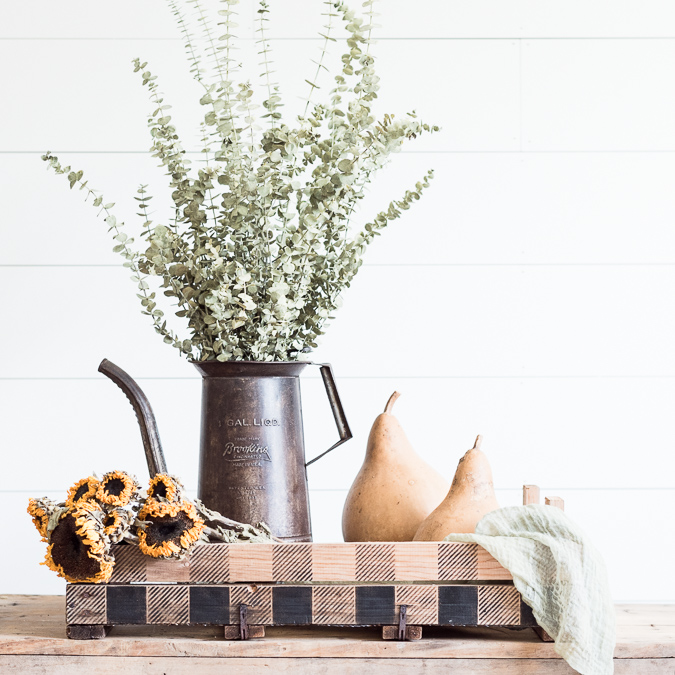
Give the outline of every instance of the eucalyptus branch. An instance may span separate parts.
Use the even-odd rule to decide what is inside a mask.
[[[184,46],[188,56],[188,60],[191,66],[190,71],[195,79],[205,87],[202,76],[201,61],[194,47],[194,37],[188,27],[187,22],[183,13],[178,6],[175,0],[166,0],[178,25],[180,31],[183,38]]]
[[[431,173],[362,228],[353,223],[356,207],[375,175],[404,142],[439,128],[420,122],[413,113],[398,118],[388,113],[378,122],[370,111],[379,89],[371,48],[374,23],[373,0],[365,0],[365,21],[340,1],[325,1],[323,42],[303,114],[290,122],[282,117],[279,87],[273,76],[270,42],[267,34],[268,0],[260,1],[258,39],[263,68],[264,112],[257,116],[251,85],[232,83],[236,0],[221,0],[219,35],[213,30],[200,0],[167,0],[184,42],[190,70],[204,91],[198,102],[208,108],[200,128],[205,164],[191,169],[154,75],[138,59],[134,63],[150,93],[154,109],[148,119],[153,155],[159,159],[170,178],[172,216],[167,225],[152,223],[146,186],[141,184],[137,197],[143,246],[136,252],[111,213],[104,213],[115,240],[115,251],[122,254],[138,288],[143,311],[151,316],[157,332],[184,355],[201,360],[292,360],[315,345],[337,305],[341,292],[348,287],[361,265],[366,248],[388,223],[400,217],[427,189]],[[327,101],[310,105],[325,63],[336,16],[346,29],[346,49]],[[177,304],[176,315],[187,323],[188,336],[182,340],[169,330],[146,279],[156,276],[166,297]],[[89,191],[80,173],[62,167],[49,153],[44,157],[58,173],[67,173],[71,184]],[[193,6],[201,40],[194,38],[182,8]],[[202,68],[201,53],[209,58],[218,81],[211,82]],[[96,205],[103,202],[90,190]],[[270,122],[260,129],[261,118]],[[221,144],[212,150],[214,139]]]
[[[269,111],[260,117],[270,119],[271,128],[274,129],[276,120],[281,118],[281,113],[276,112],[281,105],[281,99],[278,93],[278,84],[270,82],[271,68],[272,63],[269,58],[271,51],[270,45],[265,35],[265,23],[269,21],[266,16],[269,12],[269,6],[265,0],[260,0],[259,4],[258,15],[259,26],[256,32],[260,33],[260,38],[256,43],[263,49],[259,53],[263,58],[263,62],[259,64],[265,68],[262,75],[266,78],[267,98],[263,102],[263,106]]]
[[[310,87],[310,91],[307,98],[305,108],[302,117],[306,117],[314,90],[320,88],[316,83],[318,80],[322,69],[327,70],[326,66],[323,65],[323,60],[327,53],[328,42],[336,42],[336,39],[330,36],[332,25],[332,17],[338,16],[331,11],[334,4],[333,0],[325,0],[324,4],[326,5],[327,11],[326,15],[328,18],[325,27],[325,33],[318,33],[324,40],[322,44],[320,56],[318,62],[315,62],[317,66],[316,72],[312,81],[306,80]]]
[[[82,181],[83,171],[73,172],[69,166],[63,167],[57,157],[48,152],[42,157],[57,174],[63,174],[67,176],[71,189],[77,185],[85,192],[85,201],[91,196],[93,200],[93,206],[100,209],[98,214],[105,213],[105,221],[113,235],[114,240],[118,242],[113,248],[113,252],[120,253],[125,259],[124,266],[132,270],[132,280],[136,283],[140,292],[138,296],[144,309],[142,312],[151,316],[156,332],[163,336],[165,342],[171,344],[190,357],[190,354],[182,348],[182,342],[166,326],[166,321],[162,321],[163,313],[156,309],[155,292],[149,292],[149,286],[138,265],[140,255],[129,247],[135,241],[120,230],[124,223],[119,223],[111,211],[114,203],[103,203],[103,197],[89,187],[87,181]]]

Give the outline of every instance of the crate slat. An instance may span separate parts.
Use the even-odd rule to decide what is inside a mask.
[[[484,626],[532,626],[536,624],[528,607],[523,603],[517,590],[509,584],[393,584],[359,585],[227,584],[106,584],[102,585],[68,584],[66,594],[68,624],[110,625],[147,624],[189,625],[194,624],[221,625],[238,625],[241,605],[246,604],[250,625],[393,625],[397,623],[401,605],[407,605],[409,623],[419,625]]]
[[[198,583],[333,582],[459,581],[509,581],[513,577],[485,549],[471,543],[403,542],[312,544],[304,543],[272,544],[200,544],[183,560],[158,560],[142,555],[136,547],[124,544],[113,546],[113,554],[116,561],[111,583],[134,583],[168,581]]]

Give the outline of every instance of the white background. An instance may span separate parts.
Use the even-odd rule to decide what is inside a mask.
[[[450,479],[459,458],[481,432],[502,505],[519,503],[522,483],[538,483],[546,494],[564,497],[568,513],[585,528],[605,556],[616,601],[675,602],[673,581],[675,473],[675,11],[667,0],[509,0],[388,0],[381,4],[375,56],[382,87],[377,110],[402,114],[414,108],[425,121],[443,126],[443,133],[412,142],[376,180],[356,220],[361,225],[433,167],[437,176],[427,195],[374,243],[315,359],[332,362],[355,439],[309,469],[315,540],[340,541],[341,504],[362,460],[369,426],[395,388],[403,394],[394,409],[417,451]],[[140,182],[151,184],[159,214],[168,197],[162,173],[147,153],[146,115],[152,107],[129,62],[139,55],[157,75],[187,148],[198,151],[199,89],[192,80],[171,14],[161,0],[84,1],[25,0],[0,6],[0,195],[0,284],[4,298],[0,336],[0,506],[3,549],[0,566],[0,593],[62,593],[64,584],[39,564],[44,549],[24,510],[30,496],[62,497],[69,485],[90,472],[122,468],[146,479],[142,447],[133,412],[121,392],[95,370],[105,356],[135,376],[154,405],[170,469],[196,490],[200,382],[192,367],[156,335],[137,305],[133,287],[95,211],[41,164],[40,154],[50,148],[117,204],[117,217],[135,224],[133,195]],[[273,49],[288,115],[300,109],[318,53],[322,5],[318,0],[271,0]],[[333,442],[336,430],[316,371],[303,378],[308,456],[317,454]],[[252,2],[242,0],[239,33],[246,72],[257,74]],[[341,44],[331,46],[330,67],[338,66]]]

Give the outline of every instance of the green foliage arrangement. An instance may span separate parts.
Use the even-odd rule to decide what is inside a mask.
[[[77,185],[101,212],[115,240],[114,251],[122,254],[136,284],[144,313],[152,318],[156,331],[187,357],[198,360],[293,360],[313,347],[360,266],[365,248],[381,230],[417,200],[433,175],[431,171],[361,229],[350,224],[355,208],[375,173],[406,140],[439,129],[420,122],[412,112],[401,118],[387,114],[378,122],[370,111],[379,87],[370,50],[374,0],[364,2],[364,17],[359,17],[341,2],[327,1],[323,46],[304,111],[290,127],[282,118],[279,85],[273,81],[270,44],[265,32],[269,9],[265,0],[259,3],[257,28],[266,95],[263,114],[256,117],[251,84],[234,82],[239,67],[233,57],[236,0],[220,0],[220,29],[215,30],[199,0],[184,0],[193,11],[202,36],[198,43],[177,0],[167,0],[181,31],[193,75],[204,90],[199,102],[206,109],[201,127],[206,161],[198,170],[192,170],[155,77],[139,59],[133,61],[154,106],[147,121],[153,141],[151,151],[168,173],[172,195],[172,220],[165,224],[152,223],[147,188],[142,184],[137,195],[144,250],[138,251],[112,212],[113,207],[76,172],[49,152],[42,157],[57,173],[66,175],[72,189]],[[347,49],[327,102],[312,103],[327,52],[337,22],[345,27]],[[190,337],[183,339],[169,329],[147,277],[160,277],[164,295],[178,303],[177,316],[186,318]]]

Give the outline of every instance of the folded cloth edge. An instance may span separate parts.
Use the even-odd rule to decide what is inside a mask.
[[[494,520],[512,513],[518,513],[539,514],[555,520],[564,522],[574,533],[575,537],[585,541],[585,545],[597,553],[587,537],[582,534],[577,526],[561,511],[549,506],[535,505],[505,507],[489,513],[478,523],[475,533],[463,533],[449,534],[443,541],[456,542],[476,543],[485,549],[504,567],[512,574],[514,586],[519,592],[524,602],[532,609],[533,615],[539,626],[545,630],[554,640],[554,650],[572,667],[584,675],[588,673],[613,673],[613,659],[602,670],[586,668],[586,664],[575,654],[569,654],[559,641],[559,631],[538,611],[533,593],[534,588],[531,581],[514,572],[510,567],[508,558],[502,555],[497,544],[497,540],[507,538],[507,535],[501,535],[496,532]],[[606,576],[601,557],[597,554],[597,560]],[[480,530],[491,531],[489,535]],[[615,617],[612,604],[612,617]],[[532,539],[539,540],[534,535]]]

